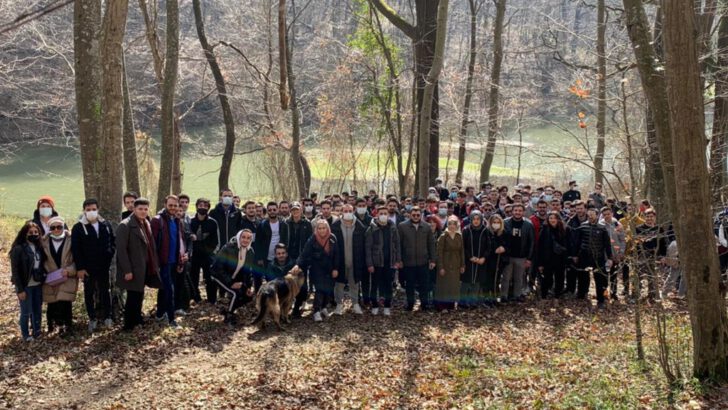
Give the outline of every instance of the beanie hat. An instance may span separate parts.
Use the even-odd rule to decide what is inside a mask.
[[[59,222],[65,226],[65,222],[63,218],[59,216],[54,216],[56,217],[52,217],[48,222],[48,226],[52,226],[55,223],[59,223]]]
[[[50,205],[51,207],[55,209],[55,205],[54,201],[52,197],[48,195],[43,195],[45,196],[41,196],[37,202],[37,209],[39,208],[41,204],[46,203]]]

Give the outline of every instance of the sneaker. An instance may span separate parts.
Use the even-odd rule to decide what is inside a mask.
[[[160,322],[169,320],[166,312],[160,317],[156,317],[156,320]]]
[[[371,311],[372,315],[376,315],[375,316],[379,314],[379,308],[377,307],[374,308],[373,307]]]
[[[175,315],[177,316],[181,316],[182,317],[187,315],[188,314],[185,310],[181,309],[179,309],[175,311]]]
[[[96,330],[97,326],[97,320],[90,320],[88,324],[88,329],[89,333],[93,333]]]
[[[386,316],[391,316],[391,310],[392,309],[384,307],[386,308],[383,309],[383,315]]]
[[[361,306],[359,304],[355,304],[353,307],[353,312],[358,315],[364,314],[363,313]]]
[[[107,328],[111,328],[113,325],[113,320],[110,318],[109,318],[104,321],[104,326]]]
[[[343,306],[342,304],[338,304],[335,309],[334,314],[339,315],[339,316],[343,315]]]
[[[321,312],[316,312],[315,314],[314,312],[313,318],[315,322],[321,322],[323,321],[322,317]]]
[[[322,317],[323,317],[327,318],[331,316],[331,315],[327,309],[325,308],[323,308],[320,312]]]
[[[29,336],[25,338],[24,341],[26,342],[30,342],[34,341],[34,338],[31,336]]]

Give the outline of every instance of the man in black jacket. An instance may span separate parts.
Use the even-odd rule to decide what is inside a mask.
[[[294,201],[291,205],[291,216],[286,222],[288,236],[282,240],[287,246],[289,258],[293,261],[296,261],[302,252],[306,243],[313,233],[313,229],[310,221],[303,216],[301,204]],[[306,279],[297,296],[293,310],[293,317],[301,317],[301,307],[308,297],[308,277],[306,274]]]
[[[110,223],[99,216],[98,201],[94,199],[88,199],[83,202],[83,214],[77,223],[73,226],[71,238],[72,244],[71,249],[79,278],[84,281],[84,299],[89,321],[89,331],[93,332],[97,326],[97,320],[103,320],[105,327],[113,326],[112,317],[110,283],[110,266],[116,250],[114,231]]]
[[[569,182],[569,189],[563,193],[562,198],[563,202],[573,202],[581,199],[580,191],[577,190],[577,182],[573,180]]]
[[[294,264],[288,256],[287,247],[284,243],[278,243],[275,247],[275,258],[268,266],[266,277],[267,281],[284,278],[292,268]]]
[[[579,267],[579,284],[577,294],[577,299],[586,299],[590,284],[589,275],[589,269],[593,272],[594,280],[596,287],[597,300],[599,309],[604,307],[605,297],[604,293],[607,287],[607,270],[606,262],[613,258],[611,239],[605,227],[598,223],[599,215],[595,208],[589,208],[587,213],[588,220],[579,226],[576,232],[576,245],[573,251],[575,264]]]
[[[580,226],[587,221],[586,204],[580,200],[576,200],[570,205],[575,211],[575,215],[568,220],[567,224],[569,228],[570,238],[570,246],[572,249],[576,249],[577,231]],[[577,282],[580,278],[578,269],[575,264],[570,264],[566,270],[566,288],[565,292],[568,297],[573,297],[577,289]]]
[[[190,230],[192,234],[192,251],[190,277],[192,284],[192,297],[197,303],[201,302],[201,296],[199,288],[200,276],[200,269],[202,269],[206,289],[207,301],[212,304],[216,303],[217,297],[217,284],[212,280],[210,268],[213,261],[214,254],[221,246],[218,226],[216,221],[208,216],[210,205],[210,200],[203,198],[199,198],[196,202],[197,213],[190,223]]]
[[[227,189],[221,191],[221,199],[219,204],[208,214],[211,218],[215,219],[218,225],[220,240],[221,238],[222,243],[226,243],[242,229],[240,212],[233,206],[233,194],[231,190]]]

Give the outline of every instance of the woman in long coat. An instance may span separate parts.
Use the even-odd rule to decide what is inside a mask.
[[[470,224],[464,229],[462,234],[464,243],[465,261],[465,271],[461,276],[461,299],[458,306],[464,308],[472,308],[484,302],[480,284],[486,274],[486,259],[489,247],[489,235],[481,212],[477,210],[473,210],[470,214]]]
[[[455,216],[450,216],[447,220],[447,228],[437,241],[438,263],[438,274],[435,291],[435,302],[437,311],[452,310],[455,304],[460,298],[460,275],[465,271],[464,248],[462,235],[459,231],[460,224],[459,219]]]
[[[485,304],[491,306],[497,304],[498,286],[501,280],[501,272],[508,263],[507,240],[507,235],[504,229],[504,222],[500,214],[492,214],[488,222],[489,242],[490,244],[488,254],[486,257],[486,273],[482,278],[481,285],[481,289],[485,297]]]
[[[53,331],[56,325],[60,328],[61,333],[72,333],[72,304],[75,300],[78,288],[77,274],[71,250],[71,233],[65,229],[65,224],[63,219],[59,217],[54,217],[49,220],[49,231],[40,241],[45,254],[45,270],[50,274],[60,270],[65,281],[54,286],[44,282],[42,289],[43,300],[47,305],[47,317],[49,333]]]

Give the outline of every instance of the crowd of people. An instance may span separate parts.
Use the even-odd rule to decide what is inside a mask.
[[[97,199],[83,200],[81,216],[71,224],[57,214],[53,198],[44,195],[37,202],[33,218],[22,226],[10,249],[12,280],[20,305],[20,332],[27,342],[41,336],[42,304],[46,303],[47,331],[67,334],[73,331],[72,304],[82,281],[89,333],[101,326],[114,327],[113,303],[115,290],[124,290],[123,329],[129,331],[144,323],[142,310],[145,288],[157,289],[155,319],[177,328],[177,317],[186,315],[193,304],[209,303],[221,307],[225,323],[236,324],[237,308],[252,302],[261,284],[289,274],[305,274],[305,282],[295,301],[292,317],[301,317],[306,303],[312,298],[311,318],[318,323],[334,314],[344,315],[348,296],[352,313],[391,316],[393,295],[399,289],[405,290],[405,310],[448,312],[457,309],[491,308],[501,304],[522,302],[530,295],[536,298],[565,298],[586,300],[593,280],[599,310],[611,299],[639,297],[643,281],[647,284],[647,298],[656,299],[663,295],[685,296],[673,234],[657,223],[657,215],[648,202],[628,203],[607,198],[599,184],[583,198],[574,180],[563,193],[551,185],[533,189],[526,184],[512,188],[483,183],[480,188],[454,186],[448,190],[439,179],[425,197],[380,196],[373,190],[361,196],[355,191],[319,197],[315,194],[297,201],[243,202],[230,189],[221,191],[217,204],[203,197],[195,200],[194,214],[189,214],[190,197],[184,194],[166,196],[163,210],[151,215],[149,201],[129,191],[122,197],[126,210],[117,226],[101,217]],[[630,292],[630,274],[638,275]],[[635,263],[624,263],[632,255]]]

